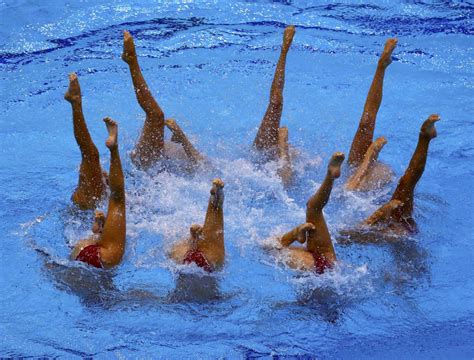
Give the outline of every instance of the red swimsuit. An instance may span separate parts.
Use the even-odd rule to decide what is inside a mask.
[[[103,268],[100,257],[100,250],[98,245],[94,244],[84,247],[76,258],[77,261],[81,261],[97,268]]]
[[[194,263],[199,267],[203,268],[204,270],[208,272],[212,272],[213,270],[211,266],[200,250],[189,250],[186,254],[184,260],[182,261],[186,264]]]
[[[329,269],[333,267],[333,265],[327,258],[322,255],[315,252],[312,252],[313,257],[315,265],[314,270],[317,274],[323,274],[326,269]]]

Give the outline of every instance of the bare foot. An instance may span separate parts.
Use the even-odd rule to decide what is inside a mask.
[[[224,199],[224,195],[223,191],[224,183],[221,179],[217,178],[215,179],[214,179],[212,183],[212,187],[210,191],[211,195],[211,201],[216,208],[221,207],[222,207]]]
[[[305,223],[298,226],[298,232],[297,241],[302,244],[306,242],[307,238],[308,238],[309,232],[315,230],[315,226],[313,224],[309,223]]]
[[[165,124],[172,133],[171,141],[178,143],[182,143],[183,137],[183,132],[181,128],[179,126],[174,119],[167,119],[166,121],[165,119]]]
[[[429,117],[422,125],[420,132],[422,136],[429,137],[427,138],[432,139],[437,136],[437,131],[435,127],[435,122],[439,121],[440,119],[439,115],[435,114],[433,114],[429,116]]]
[[[385,137],[382,136],[378,138],[372,143],[374,143],[375,151],[380,152],[380,151],[387,143],[387,141]]]
[[[283,36],[283,43],[282,48],[287,52],[292,43],[295,32],[295,26],[291,25],[286,27]]]
[[[124,31],[124,38],[123,47],[122,60],[128,64],[129,64],[136,59],[136,52],[134,43],[133,39],[131,35],[128,31]]]
[[[379,65],[380,65],[385,68],[392,63],[392,53],[396,46],[398,41],[396,38],[391,38],[386,41],[385,46],[383,52],[380,57],[379,61]]]
[[[341,152],[337,152],[332,155],[332,156],[329,162],[328,168],[328,172],[334,180],[335,179],[340,177],[342,161],[343,162],[345,158],[345,155]]]
[[[117,147],[118,143],[118,126],[116,122],[110,118],[108,117],[107,117],[102,120],[105,122],[109,136],[106,141],[106,146],[111,150]]]
[[[82,101],[81,100],[81,91],[77,76],[75,73],[71,73],[70,75],[69,73],[69,87],[67,91],[64,96],[64,99],[71,103],[78,102]]]

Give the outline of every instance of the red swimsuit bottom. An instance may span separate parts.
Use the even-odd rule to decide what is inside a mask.
[[[194,263],[199,267],[203,268],[204,270],[208,272],[212,272],[213,270],[211,266],[200,250],[189,250],[186,254],[184,260],[182,261],[186,264]]]
[[[76,258],[77,261],[81,261],[97,268],[103,268],[100,257],[100,250],[98,245],[94,244],[84,247]]]
[[[326,269],[331,269],[334,265],[322,255],[315,252],[312,252],[313,257],[315,265],[314,267],[314,271],[318,274],[323,274]]]

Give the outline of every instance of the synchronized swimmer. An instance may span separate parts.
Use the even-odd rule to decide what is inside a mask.
[[[69,88],[64,97],[72,106],[74,135],[81,153],[81,161],[78,185],[71,199],[81,210],[92,210],[104,199],[108,187],[110,191],[107,215],[97,210],[92,228],[93,235],[88,239],[79,241],[72,252],[71,259],[81,261],[98,268],[112,268],[120,263],[126,248],[126,199],[124,179],[118,147],[118,124],[110,118],[104,119],[109,135],[105,143],[110,151],[110,167],[108,175],[101,167],[98,151],[90,135],[83,115],[81,90],[77,76],[73,73],[69,77]],[[324,216],[323,210],[329,200],[334,181],[340,177],[345,155],[336,151],[329,161],[326,175],[320,187],[306,204],[306,222],[275,239],[267,248],[274,255],[283,255],[286,264],[292,268],[321,274],[335,266],[337,257]],[[169,145],[165,140],[165,126],[172,132],[171,141],[180,145],[183,151],[188,170],[193,171],[206,159],[194,146],[174,119],[165,119],[164,113],[153,96],[142,74],[131,34],[125,30],[124,35],[122,59],[129,67],[136,98],[146,117],[140,136],[131,155],[132,164],[145,171],[165,160],[176,159],[176,154],[169,150]],[[387,141],[384,136],[373,140],[377,112],[381,105],[385,72],[392,61],[392,54],[397,44],[397,39],[388,39],[379,60],[359,124],[350,149],[348,160],[350,175],[344,187],[349,191],[365,191],[379,189],[391,181],[393,173],[388,166],[378,161],[378,155]],[[368,228],[381,234],[388,232],[403,235],[417,230],[412,214],[414,205],[414,190],[424,171],[430,141],[437,136],[435,123],[440,119],[438,115],[432,115],[422,124],[417,146],[410,162],[390,200],[353,229],[345,231],[349,242],[367,242],[361,234]],[[286,59],[295,34],[295,26],[288,26],[284,31],[280,55],[276,67],[270,93],[269,103],[252,145],[259,162],[278,161],[279,165],[277,172],[286,188],[294,182],[287,127],[281,127]],[[220,179],[215,179],[212,184],[204,225],[191,224],[189,237],[175,244],[167,255],[178,264],[195,264],[208,272],[218,271],[223,267],[225,260],[224,225],[224,182]],[[294,246],[295,241],[305,246]],[[380,236],[376,241],[384,241]]]

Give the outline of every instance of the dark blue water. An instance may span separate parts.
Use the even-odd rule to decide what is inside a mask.
[[[214,2],[96,1],[2,1],[0,39],[1,115],[0,126],[0,207],[2,240],[0,270],[0,356],[130,358],[280,358],[280,354],[322,358],[444,358],[469,359],[474,356],[473,215],[473,46],[473,5],[468,3],[381,2],[316,5],[303,1]],[[400,39],[385,80],[384,96],[375,134],[389,139],[380,157],[393,168],[397,178],[402,174],[414,150],[420,125],[431,113],[439,113],[438,136],[432,143],[425,172],[417,188],[415,216],[421,232],[397,244],[378,246],[335,246],[341,265],[336,271],[317,277],[285,269],[261,249],[262,242],[304,221],[305,201],[321,183],[329,156],[335,151],[348,152],[384,40],[394,36]],[[96,271],[68,261],[69,246],[89,234],[91,215],[72,212],[69,199],[77,182],[80,154],[73,137],[70,105],[62,99],[68,83],[67,73],[77,71],[81,82],[86,120],[105,167],[109,168],[102,117],[109,116],[120,122],[121,153],[127,173],[128,243],[123,265],[110,272]],[[167,173],[139,173],[130,163],[129,155],[145,117],[135,100],[127,66],[120,60],[122,33],[126,28],[134,35],[144,75],[167,117],[175,117],[199,148],[212,162],[213,168],[190,177]],[[264,111],[285,25],[295,23],[297,30],[287,63],[283,124],[289,126],[291,143],[300,153],[295,165],[299,179],[294,189],[284,192],[272,163],[258,170],[249,159],[249,148]],[[220,175],[226,183],[225,220],[227,262],[223,272],[209,279],[192,270],[183,277],[164,255],[173,242],[185,235],[190,224],[203,221],[211,179]],[[377,192],[362,194],[344,192],[340,179],[324,212],[334,239],[340,229],[356,224],[390,196],[396,182]]]

